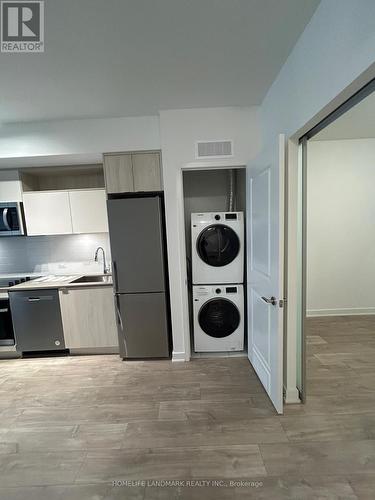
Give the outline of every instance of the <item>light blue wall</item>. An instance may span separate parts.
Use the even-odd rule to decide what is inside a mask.
[[[292,135],[307,123],[361,74],[375,62],[375,4],[374,0],[323,0],[320,4],[296,45],[267,94],[261,107],[263,141],[267,142],[269,138],[280,133]]]

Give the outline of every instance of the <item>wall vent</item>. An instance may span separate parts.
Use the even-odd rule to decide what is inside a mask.
[[[198,141],[196,144],[196,157],[200,159],[209,158],[218,158],[229,157],[233,156],[233,141],[229,140],[223,141]]]

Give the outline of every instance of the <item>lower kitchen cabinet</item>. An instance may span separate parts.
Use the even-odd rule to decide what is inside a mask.
[[[60,289],[60,304],[64,330],[65,346],[72,350],[92,352],[118,352],[118,339],[112,287],[108,286],[97,286],[93,287],[83,287]]]

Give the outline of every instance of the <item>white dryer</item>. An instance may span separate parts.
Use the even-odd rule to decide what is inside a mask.
[[[210,284],[243,283],[244,279],[244,218],[242,212],[215,212],[213,213],[191,213],[192,258],[192,276],[193,284]]]
[[[194,347],[196,352],[208,352],[241,351],[244,347],[244,297],[242,285],[224,284],[225,285],[204,286],[198,285],[193,287],[194,338]]]

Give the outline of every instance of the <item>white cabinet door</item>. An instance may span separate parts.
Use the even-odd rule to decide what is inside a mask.
[[[77,190],[69,192],[73,230],[73,233],[93,233],[108,232],[108,225],[106,201],[106,195],[105,190],[97,189],[99,190]]]
[[[78,349],[118,348],[118,338],[113,296],[113,290],[111,286],[96,286],[94,287],[80,287],[60,290],[60,301],[64,332],[65,344],[68,349]]]
[[[31,236],[36,235],[71,234],[73,233],[70,207],[69,196],[69,192],[30,192],[23,195],[27,234]]]
[[[284,300],[283,275],[284,257],[283,253],[284,245],[284,227],[283,223],[284,209],[284,177],[285,155],[285,138],[282,134],[279,139],[279,144],[270,145],[254,163],[250,164],[247,171],[249,191],[247,212],[248,232],[250,245],[248,261],[248,316],[249,320],[248,333],[248,353],[249,359],[278,413],[283,413],[283,310]]]
[[[21,180],[20,182],[18,171],[8,170],[0,171],[0,202],[22,202],[22,197]]]

